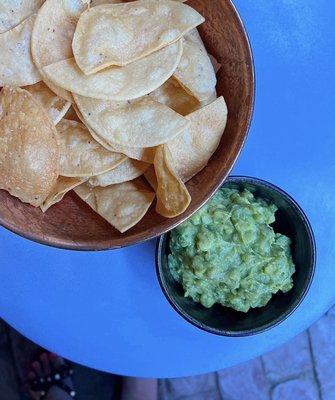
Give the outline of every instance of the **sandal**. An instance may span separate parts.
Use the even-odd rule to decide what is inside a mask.
[[[55,355],[51,354],[48,355],[45,353],[40,356],[40,361],[35,361],[32,365],[32,371],[29,375],[29,390],[34,397],[40,399],[44,399],[52,388],[57,387],[63,391],[72,398],[76,398],[76,393],[74,389],[68,385],[65,381],[71,379],[73,375],[73,368],[61,358]]]

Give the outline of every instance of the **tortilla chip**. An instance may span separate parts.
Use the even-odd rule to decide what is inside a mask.
[[[107,150],[94,140],[84,125],[78,122],[63,119],[57,126],[60,143],[60,175],[70,177],[86,177],[98,175],[106,172],[116,167],[127,158],[119,153],[114,153]]]
[[[93,177],[89,179],[89,184],[92,186],[98,186],[105,187],[111,185],[129,181],[137,178],[142,175],[150,165],[146,163],[139,161],[128,159],[112,170],[106,173]]]
[[[59,171],[59,149],[57,133],[53,123],[44,109],[33,97],[28,91],[18,88],[10,88],[6,87],[1,90],[0,100],[0,187],[19,199],[36,207],[42,204],[56,183]]]
[[[204,44],[197,28],[196,28],[192,30],[185,35],[185,39],[194,43],[200,46],[204,49],[205,49],[207,53],[208,53]],[[215,73],[217,73],[221,67],[221,65],[213,55],[209,54],[208,54],[213,66]]]
[[[88,126],[87,127],[90,133],[95,140],[108,150],[111,151],[121,153],[132,159],[152,164],[154,163],[154,158],[156,149],[155,147],[141,148],[130,147],[113,144],[113,145],[109,143],[98,135]]]
[[[187,115],[196,110],[200,108],[200,103],[195,97],[191,95],[179,84],[177,80],[172,77],[160,87],[151,93],[150,92],[150,97],[155,100],[169,107],[178,113],[184,116]]]
[[[167,82],[150,94],[151,98],[165,105],[182,115],[186,115],[200,108],[201,104],[192,96],[187,93],[174,78],[170,78]],[[140,148],[118,145],[114,143],[112,144],[98,135],[90,126],[87,126],[92,136],[104,147],[109,150],[122,153],[133,159],[153,164],[156,148],[154,147]],[[82,122],[88,125],[88,124],[75,105],[74,106],[78,115]],[[77,96],[81,98],[88,99],[81,96]],[[68,119],[75,119],[73,118],[65,117]]]
[[[140,178],[132,181],[109,186],[104,188],[100,187],[91,187],[87,184],[83,184],[74,189],[77,195],[83,200],[95,211],[113,226],[122,233],[130,229],[140,221],[146,213],[155,198],[155,194],[146,186]]]
[[[158,184],[156,175],[154,165],[152,165],[144,172],[144,176],[154,191],[156,192]]]
[[[214,102],[217,98],[217,94],[216,89],[215,89],[208,99],[200,102],[200,107],[198,108],[202,108]]]
[[[105,4],[118,4],[124,2],[121,0],[92,0],[91,3],[91,7],[93,7]]]
[[[206,166],[209,160],[216,150],[219,144],[227,122],[227,108],[223,96],[211,103],[186,117],[191,122],[190,126],[179,135],[172,140],[168,142],[168,146],[173,156],[174,166],[178,175],[185,182],[189,180]]]
[[[51,206],[61,201],[65,195],[67,193],[76,187],[80,185],[86,181],[86,178],[75,178],[65,177],[59,176],[56,182],[56,184],[52,190],[49,194],[47,198],[40,207],[42,212],[46,212]]]
[[[184,38],[185,40],[190,41],[206,49],[199,32],[197,28],[194,28],[185,35]]]
[[[153,165],[153,160],[155,156],[155,151],[150,148],[144,149],[141,148],[112,145],[105,140],[96,133],[94,131],[87,123],[75,103],[71,106],[76,113],[78,118],[86,127],[92,136],[101,146],[110,151],[114,151],[116,153],[121,153],[133,159],[150,163],[152,159],[152,163]],[[127,152],[135,156],[136,157],[128,156]],[[68,119],[73,119],[72,117]]]
[[[30,49],[30,41],[36,15],[33,15],[14,28],[4,33],[0,34],[0,86],[23,86],[33,84],[40,81],[41,77],[33,62]]]
[[[154,158],[156,150],[156,147],[140,148],[130,147],[113,144],[113,145],[109,143],[98,135],[88,126],[87,127],[90,133],[95,140],[108,150],[111,151],[121,153],[132,159],[152,164],[154,163]]]
[[[101,137],[113,146],[114,144],[131,147],[153,147],[167,141],[175,136],[184,129],[189,123],[186,119],[175,112],[168,107],[152,99],[148,96],[135,100],[123,102],[106,101],[94,99],[73,94],[77,106],[87,125],[91,128]]]
[[[213,55],[209,54],[209,57],[213,66],[215,72],[217,75],[217,73],[221,68],[222,66]]]
[[[45,0],[1,0],[0,9],[0,34],[1,34],[14,28],[22,22],[33,14],[36,13],[41,6]]]
[[[174,76],[185,90],[201,101],[207,100],[211,95],[215,89],[217,81],[214,69],[211,61],[204,47],[186,39],[185,38],[184,45],[183,55],[174,75]]]
[[[109,4],[91,8],[81,14],[75,32],[72,45],[74,55],[77,65],[87,76],[110,66],[124,66],[147,56],[182,38],[185,33],[204,22],[204,18],[194,9],[179,2],[164,0],[159,1],[153,0],[139,0],[134,2],[119,4]]]
[[[110,151],[121,153],[133,159],[144,162],[153,164],[154,160],[155,152],[155,147],[151,148],[133,148],[125,146],[116,145],[116,144],[113,145],[109,143],[104,139],[97,134],[87,123],[83,117],[77,106],[73,103],[72,107],[75,111],[79,120],[85,124],[91,135],[95,140],[105,148]],[[72,117],[67,119],[73,119]]]
[[[154,163],[154,159],[156,148],[156,147],[141,148],[129,147],[125,146],[113,145],[114,151],[120,152],[125,155],[132,159],[140,161],[147,163],[152,164]]]
[[[154,165],[157,181],[156,195],[157,197],[156,212],[167,218],[173,218],[183,213],[188,207],[191,201],[191,197],[185,185],[177,175],[173,167],[173,162],[172,157],[167,145],[161,145],[157,147]]]
[[[62,0],[62,6],[64,9],[67,15],[74,19],[78,22],[78,19],[80,15],[84,10],[88,9],[91,3],[91,0]]]
[[[141,97],[153,91],[163,84],[173,73],[179,63],[182,53],[182,42],[180,41],[156,52],[143,59],[137,61],[124,67],[111,67],[92,75],[88,76],[81,72],[74,59],[65,60],[46,66],[43,70],[47,77],[55,84],[63,88],[72,92],[83,96],[106,100],[125,101]]]
[[[45,82],[57,95],[69,101],[72,101],[72,95],[65,90],[59,87],[49,80],[43,71],[43,67],[72,57],[72,40],[77,21],[80,15],[87,7],[87,2],[79,0],[46,0],[37,15],[31,41],[31,49],[34,62]]]
[[[54,92],[50,90],[48,86],[42,81],[33,85],[27,86],[26,85],[25,89],[30,92],[37,101],[45,108],[49,115],[49,116],[53,121],[55,125],[62,119],[69,109],[71,105],[71,103],[57,96]]]

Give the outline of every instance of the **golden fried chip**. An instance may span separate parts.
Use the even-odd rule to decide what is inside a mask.
[[[177,175],[173,167],[173,161],[167,145],[161,145],[157,147],[154,163],[154,166],[157,182],[156,194],[157,198],[156,211],[161,215],[167,218],[173,218],[183,213],[188,207],[191,201],[191,197],[185,185]]]
[[[216,73],[220,70],[222,65],[221,65],[213,55],[209,54],[209,57],[213,66],[215,73]]]
[[[91,187],[87,184],[83,184],[74,189],[78,196],[83,200],[95,211],[113,226],[122,233],[130,229],[140,221],[146,213],[155,198],[155,194],[146,186],[140,178],[132,181],[109,186],[104,188],[100,187]]]
[[[176,70],[173,75],[178,81],[186,90],[200,101],[207,100],[211,95],[215,89],[217,81],[213,65],[204,47],[199,45],[192,41],[185,39],[183,47],[183,54],[180,62]]]
[[[91,7],[93,7],[105,4],[118,4],[124,2],[121,0],[92,0],[91,3]]]
[[[87,123],[83,117],[76,104],[73,104],[72,107],[76,114],[78,119],[85,124],[91,135],[95,140],[105,148],[110,151],[124,154],[130,158],[140,161],[153,164],[154,160],[155,152],[155,147],[147,148],[137,148],[125,146],[117,145],[115,144],[113,145],[109,143],[104,139],[97,134]],[[73,120],[74,116],[70,114],[71,118],[67,118]]]
[[[63,119],[57,126],[60,143],[60,175],[70,177],[86,177],[98,175],[106,172],[116,167],[127,158],[123,155],[118,153],[114,153],[107,150],[94,140],[84,125],[78,122]]]
[[[193,29],[187,33],[184,37],[187,41],[191,41],[196,44],[204,48],[205,48],[205,46],[203,42],[201,37],[197,28],[195,28]]]
[[[55,125],[62,119],[69,109],[71,105],[71,103],[62,98],[58,97],[54,92],[50,90],[48,86],[42,81],[33,85],[27,86],[26,85],[25,89],[30,92],[33,96],[48,112],[49,116],[53,121]]]
[[[193,29],[185,35],[185,40],[190,41],[196,44],[204,49],[208,55],[212,63],[215,73],[217,73],[221,67],[221,65],[213,55],[209,54],[208,53],[204,44],[197,28]]]
[[[132,159],[152,164],[154,163],[154,158],[156,150],[156,147],[140,148],[130,147],[113,144],[113,145],[109,143],[98,135],[88,126],[87,127],[93,138],[104,147],[110,151],[121,153],[127,156]]]
[[[71,94],[53,83],[49,80],[43,71],[43,67],[72,57],[72,41],[77,21],[80,15],[87,7],[87,1],[79,0],[46,0],[37,15],[31,41],[31,49],[34,62],[47,85],[59,96],[69,101],[72,101]]]
[[[38,103],[28,91],[18,88],[10,88],[6,87],[1,90],[0,100],[0,187],[21,200],[34,206],[40,206],[44,201],[56,183],[59,171],[59,149],[57,132],[45,109]]]
[[[150,164],[135,160],[132,160],[128,158],[114,169],[101,175],[95,176],[89,179],[89,184],[92,186],[98,186],[105,187],[111,185],[129,181],[137,178],[142,175],[150,165]]]
[[[114,147],[105,141],[105,140],[95,133],[85,120],[76,103],[73,103],[70,110],[68,116],[70,116],[65,118],[67,119],[74,120],[80,122],[82,122],[90,133],[93,138],[103,147],[108,150],[112,152],[118,152],[120,151],[116,151]]]
[[[103,139],[113,146],[114,144],[131,147],[153,147],[162,143],[166,143],[170,139],[186,128],[189,123],[186,119],[166,106],[154,100],[148,96],[135,100],[123,102],[119,102],[93,99],[73,94],[77,106],[87,125]]]
[[[151,92],[159,87],[172,75],[180,61],[182,53],[182,42],[179,41],[152,54],[145,58],[123,67],[111,67],[92,75],[87,76],[82,72],[76,64],[74,58],[62,61],[46,66],[43,70],[47,77],[55,84],[63,88],[72,92],[83,96],[106,100],[125,101],[141,97]]]
[[[0,7],[0,34],[1,34],[14,28],[22,22],[33,14],[36,13],[41,6],[45,0],[1,0]]]
[[[200,103],[195,97],[191,95],[179,84],[177,80],[172,77],[161,86],[150,94],[151,98],[169,107],[178,113],[184,116],[189,114],[194,111],[200,108]]]
[[[213,155],[219,144],[227,122],[227,108],[223,96],[212,103],[194,112],[187,117],[191,123],[189,127],[176,137],[167,143],[172,154],[175,168],[178,175],[185,182],[192,178],[196,174],[202,170],[207,164],[211,156]]]
[[[124,66],[145,57],[158,50],[181,39],[184,34],[198,25],[204,22],[204,18],[194,9],[179,2],[167,0],[140,0],[122,4],[109,4],[91,8],[81,14],[75,32],[72,45],[75,59],[78,66],[87,75],[97,72],[109,66]]]
[[[200,102],[200,107],[198,108],[202,108],[214,102],[217,98],[217,94],[216,89],[215,89],[208,99]]]
[[[33,62],[30,49],[30,41],[36,15],[32,15],[14,28],[4,33],[0,34],[0,86],[23,86],[33,84],[40,81],[41,77]]]
[[[125,155],[132,159],[152,164],[154,163],[154,158],[156,150],[156,147],[140,148],[131,147],[115,145],[113,147],[113,151],[120,152]]]
[[[46,212],[51,206],[61,201],[65,195],[67,193],[76,187],[80,185],[86,181],[86,178],[75,178],[65,177],[59,176],[57,180],[55,185],[52,190],[49,194],[47,198],[40,207],[42,212]]]
[[[156,193],[158,182],[157,184],[157,179],[155,171],[154,165],[152,165],[144,172],[144,176],[145,178]]]

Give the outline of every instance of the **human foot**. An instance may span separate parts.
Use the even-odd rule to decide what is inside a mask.
[[[142,379],[138,378],[125,377],[123,380],[121,400],[157,400],[158,396],[158,383],[156,379]]]
[[[42,353],[38,360],[34,361],[31,366],[31,371],[28,376],[29,382],[29,392],[33,400],[70,400],[74,398],[76,394],[73,388],[72,376],[73,372],[72,368],[66,363],[64,359],[54,354]]]

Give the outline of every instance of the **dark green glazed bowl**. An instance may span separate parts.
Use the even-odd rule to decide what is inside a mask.
[[[156,254],[156,266],[159,283],[167,299],[175,310],[184,318],[195,326],[208,332],[219,335],[228,336],[248,336],[263,332],[277,325],[291,315],[300,304],[308,292],[314,275],[316,260],[316,249],[314,235],[308,219],[297,203],[286,193],[274,185],[256,178],[244,177],[229,177],[223,186],[238,189],[246,188],[254,193],[256,197],[264,198],[275,204],[278,208],[274,230],[288,236],[292,239],[292,247],[293,260],[296,266],[296,271],[293,277],[294,286],[291,291],[274,295],[268,304],[264,307],[251,310],[247,313],[243,313],[218,305],[208,309],[190,299],[183,296],[183,287],[174,280],[168,268],[167,259],[170,252],[169,245],[169,233],[161,236],[158,242]]]

